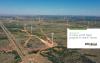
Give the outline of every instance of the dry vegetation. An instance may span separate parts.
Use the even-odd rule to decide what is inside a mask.
[[[43,38],[43,34],[41,33],[39,28],[40,26],[42,28],[45,33],[46,33],[48,37],[52,38],[51,35],[51,33],[54,33],[54,42],[58,44],[58,46],[56,47],[51,48],[41,51],[40,54],[44,57],[48,58],[48,61],[51,61],[53,63],[67,63],[65,62],[70,63],[94,63],[98,62],[98,63],[100,62],[98,58],[100,57],[95,57],[96,58],[89,57],[86,55],[84,54],[87,52],[84,52],[85,50],[83,52],[82,54],[78,52],[81,52],[81,50],[71,50],[66,48],[67,40],[66,35],[66,31],[67,25],[65,21],[63,22],[56,22],[50,21],[52,22],[46,21],[42,21],[41,24],[37,21],[16,21],[10,22],[6,21],[2,23],[4,23],[4,24],[7,28],[16,38],[17,42],[21,44],[24,47],[25,40],[27,40],[27,36],[26,36],[27,34],[23,32],[21,32],[21,29],[23,29],[24,24],[27,24],[27,29],[30,30],[30,28],[31,24],[33,28],[32,30],[32,34],[37,35],[42,38]],[[11,53],[1,52],[0,53],[0,62],[5,63],[18,63],[20,60],[20,56],[19,58],[18,54],[10,52]],[[35,53],[33,54],[37,54],[32,51],[30,50],[32,50],[45,47],[43,43],[40,43],[42,42],[34,37],[32,37],[32,41],[31,39],[27,45],[27,49],[29,53],[30,54]],[[8,47],[9,42],[5,36],[4,35],[0,35],[0,49],[2,44],[3,45],[2,47],[6,48],[7,45]],[[85,23],[82,25],[80,25],[83,24],[79,22],[80,23],[79,25],[76,24],[78,23],[77,21],[76,23],[70,22],[71,26],[70,24],[70,27],[73,27],[77,25],[77,26],[79,27],[86,26],[87,26],[87,23]],[[91,27],[95,25],[93,24],[90,25]],[[88,51],[89,55],[91,52],[92,51]],[[2,32],[4,31],[0,31],[0,33],[4,33]],[[95,54],[93,53],[95,56],[98,52],[96,53]],[[38,26],[36,25],[40,24],[38,28]],[[99,56],[99,54],[97,55]],[[1,27],[0,29],[1,30]],[[8,58],[10,59],[7,59]]]

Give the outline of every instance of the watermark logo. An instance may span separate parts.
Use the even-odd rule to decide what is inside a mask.
[[[100,29],[91,28],[87,29],[69,29],[68,27],[67,32],[67,48],[73,48],[71,49],[76,48],[89,48],[93,49],[96,48],[100,48]]]

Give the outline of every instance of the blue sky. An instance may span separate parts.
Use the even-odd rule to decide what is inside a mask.
[[[100,0],[0,0],[0,12],[1,16],[3,14],[7,14],[14,15],[12,14],[23,15],[85,15],[100,16]]]

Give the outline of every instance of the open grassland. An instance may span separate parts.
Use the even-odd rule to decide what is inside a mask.
[[[97,28],[95,27],[99,28],[100,26],[100,22],[95,22],[97,23],[92,22],[88,24],[87,25],[87,21],[83,22],[78,21],[76,22],[70,21],[68,25],[67,21],[40,21],[42,22],[34,21],[11,21],[13,22],[7,21],[3,21],[3,23],[7,28],[15,37],[17,41],[17,43],[21,44],[24,48],[24,45],[23,45],[28,38],[27,35],[27,33],[21,31],[23,28],[25,23],[26,25],[26,27],[28,31],[31,31],[31,25],[32,27],[32,34],[36,35],[42,38],[44,38],[44,36],[40,29],[43,29],[43,31],[51,40],[52,38],[51,34],[54,33],[53,39],[55,43],[56,43],[61,47],[56,47],[44,50],[45,51],[41,51],[41,55],[44,57],[47,57],[49,61],[52,61],[52,63],[67,63],[65,62],[72,63],[94,63],[98,62],[98,63],[100,62],[98,58],[100,58],[99,52],[96,53],[91,50],[88,50],[88,53],[87,51],[86,53],[87,50],[82,51],[83,50],[71,50],[66,48],[67,42],[67,35],[66,37],[67,33],[66,34],[67,30],[67,27],[72,28],[85,28],[90,27],[90,28],[92,27]],[[16,59],[16,54],[10,53],[0,52],[0,62],[5,63],[17,63],[19,60],[19,58]],[[36,48],[40,48],[44,47],[44,45],[41,41],[34,37],[32,37],[32,38],[29,42],[27,46],[27,48],[35,49]],[[0,33],[0,45],[1,49],[2,47],[6,48],[9,44],[9,42],[3,31],[0,31],[1,35]],[[29,54],[33,53],[34,52],[29,52]],[[88,54],[94,54],[93,56]],[[7,60],[8,61],[4,61],[6,58]],[[2,30],[1,27],[0,30]],[[7,59],[8,57],[10,59]],[[99,51],[98,49],[97,51]]]

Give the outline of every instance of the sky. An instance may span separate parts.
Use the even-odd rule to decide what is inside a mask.
[[[0,15],[83,15],[87,16],[85,15],[92,16],[100,16],[100,0],[0,0]]]

